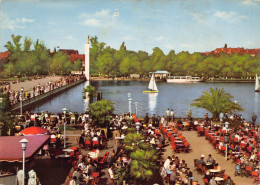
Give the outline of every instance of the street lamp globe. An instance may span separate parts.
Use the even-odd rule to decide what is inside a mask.
[[[63,108],[62,110],[65,115],[68,111],[68,109],[67,108]]]
[[[25,139],[20,140],[21,146],[22,144],[22,148],[25,152],[27,146],[28,140],[24,138]]]
[[[136,126],[137,132],[138,134],[141,124],[139,122],[136,122],[135,124]]]

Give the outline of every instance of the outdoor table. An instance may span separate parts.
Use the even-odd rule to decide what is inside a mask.
[[[206,168],[208,169],[212,169],[213,168],[213,164],[208,162],[206,164]]]
[[[73,152],[75,150],[69,149],[64,149],[61,151],[68,152]]]
[[[224,181],[224,178],[219,177],[215,177],[215,182],[216,180],[217,184],[220,184],[221,181]]]
[[[93,159],[97,159],[98,157],[98,153],[96,152],[90,152],[88,153],[91,158]]]
[[[215,174],[213,173],[218,173],[222,170],[216,169],[210,169],[208,170],[209,172]]]
[[[70,158],[70,155],[65,154],[61,154],[57,156],[57,157],[62,159],[62,166],[64,164],[66,159]]]

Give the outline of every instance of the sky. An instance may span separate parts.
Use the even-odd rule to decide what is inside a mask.
[[[230,47],[260,48],[260,0],[156,0],[59,0],[0,0],[0,52],[6,51],[5,45],[7,41],[11,40],[11,35],[21,35],[23,40],[26,36],[31,38],[34,42],[37,39],[44,42],[46,46],[52,50],[58,46],[63,49],[77,49],[82,55],[84,52],[84,45],[87,41],[88,35],[92,36],[97,36],[99,42],[105,42],[107,46],[118,49],[124,41],[128,50],[145,51],[151,54],[154,47],[160,47],[166,55],[171,50],[175,50],[177,53],[182,51],[197,52],[211,51],[217,48],[223,47],[225,43]]]

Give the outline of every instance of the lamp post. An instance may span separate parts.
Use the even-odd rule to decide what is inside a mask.
[[[24,138],[25,139],[20,140],[21,146],[22,144],[23,156],[23,185],[25,185],[25,151],[27,146],[28,140]]]
[[[66,137],[65,139],[66,136],[66,132],[65,134],[66,130],[66,114],[68,110],[65,108],[62,109],[62,110],[64,114],[64,148],[66,148]]]
[[[136,117],[138,112],[137,109],[138,111],[137,106],[138,106],[138,102],[135,102],[135,111]]]
[[[235,110],[236,112],[236,107],[237,101],[236,100],[234,101],[235,105]]]
[[[131,116],[131,104],[132,100],[131,97],[131,93],[128,93],[128,97],[129,105],[129,112]]]
[[[3,109],[3,98],[0,98],[0,101],[1,109]]]
[[[138,122],[135,123],[136,127],[137,133],[139,133],[140,125],[142,125]]]
[[[20,113],[22,116],[22,108],[23,94],[24,88],[22,87],[21,86],[20,97]]]

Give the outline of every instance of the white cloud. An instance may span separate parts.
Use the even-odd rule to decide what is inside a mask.
[[[255,3],[256,1],[256,3],[259,2],[260,2],[260,0],[243,0],[242,3],[242,4],[249,5],[254,5]]]
[[[162,36],[160,36],[155,39],[159,42],[160,42],[164,40],[165,38]]]
[[[191,44],[183,43],[179,45],[182,47],[187,48],[192,48],[192,45]]]
[[[23,23],[30,23],[34,22],[34,19],[30,19],[22,17],[24,18],[20,19],[17,19]]]
[[[72,41],[76,40],[75,37],[71,36],[73,35],[69,35],[64,38],[71,41]]]
[[[101,10],[96,12],[92,14],[82,13],[79,16],[80,24],[86,26],[103,27],[110,27],[115,25],[116,19],[113,13],[111,13],[109,9],[103,9]]]
[[[174,46],[173,46],[169,44],[165,46],[167,47],[166,48],[170,49],[174,49]]]
[[[128,35],[123,37],[122,36],[122,40],[128,41],[133,40],[135,39],[131,36],[129,35]]]
[[[242,3],[243,4],[252,4],[252,0],[243,0]]]
[[[102,9],[102,10],[95,13],[96,16],[99,17],[103,17],[108,16],[110,11],[108,10],[106,10]]]
[[[227,21],[231,22],[235,22],[245,18],[247,18],[247,16],[238,14],[238,13],[232,11],[228,12],[222,11],[218,11],[214,13],[213,16],[221,19]]]
[[[27,28],[25,27],[26,23],[33,23],[34,21],[34,19],[25,18],[25,17],[20,18],[12,19],[5,13],[4,12],[0,12],[1,21],[0,22],[0,27],[1,27],[5,29],[9,29],[13,31],[18,28],[23,29]]]
[[[86,20],[82,23],[85,25],[92,26],[99,26],[100,25],[100,21],[99,20],[94,18],[91,18]]]

